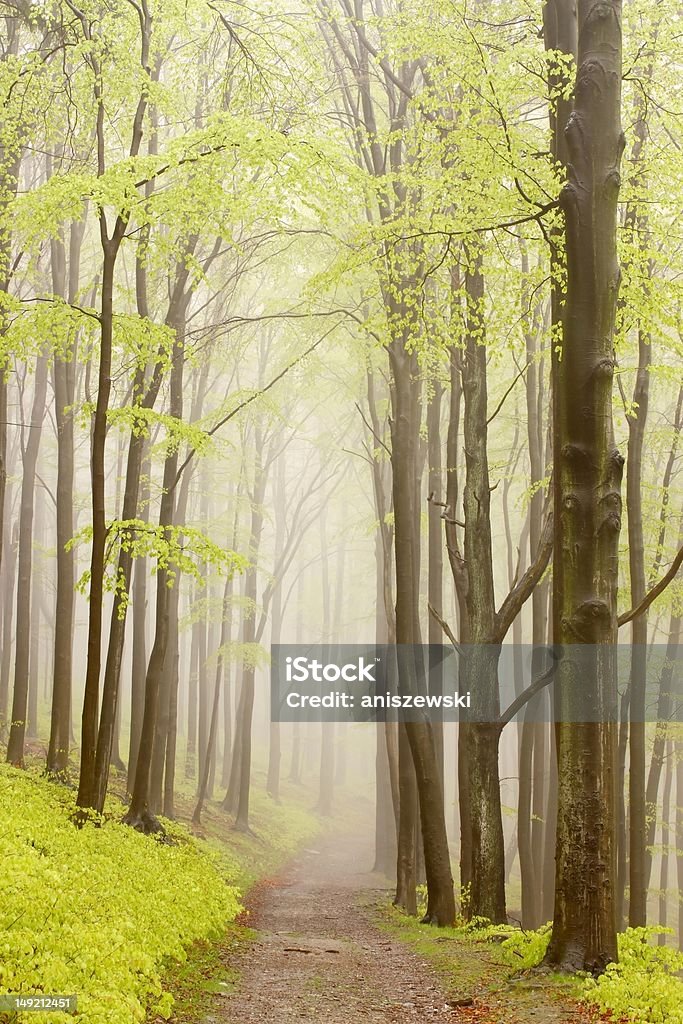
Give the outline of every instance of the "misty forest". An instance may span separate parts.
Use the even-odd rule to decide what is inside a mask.
[[[683,15],[666,0],[347,0],[1,0],[0,47],[0,1022],[293,1022],[683,1023],[683,723],[676,700],[683,610]],[[430,693],[454,660],[473,713],[457,722],[432,714],[329,721],[271,715],[272,651],[285,644],[303,651],[374,645],[399,652],[447,650],[450,661],[430,660]],[[547,670],[543,651],[586,651]],[[501,683],[506,658],[515,667],[511,704]]]

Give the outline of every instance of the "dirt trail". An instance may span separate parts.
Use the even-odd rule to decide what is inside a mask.
[[[380,879],[366,870],[371,854],[356,838],[334,836],[303,852],[275,882],[258,887],[249,903],[249,925],[258,931],[255,941],[247,945],[229,965],[238,969],[239,981],[234,992],[220,1001],[220,1007],[205,1017],[206,1024],[263,1024],[273,1022],[308,1021],[342,1024],[376,1022],[384,1024],[407,1024],[422,1022],[530,1022],[557,1024],[579,1020],[575,1013],[551,1004],[541,994],[508,992],[504,1001],[475,993],[472,1007],[452,1005],[463,993],[447,991],[437,972],[401,941],[377,927],[374,908],[387,890],[379,889]]]

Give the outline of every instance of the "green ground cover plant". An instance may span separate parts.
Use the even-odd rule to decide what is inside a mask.
[[[244,836],[228,831],[228,817],[211,807],[207,814],[206,839],[194,837],[184,825],[164,820],[165,835],[161,840],[143,835],[120,823],[121,807],[113,796],[101,820],[76,829],[72,819],[76,799],[73,790],[42,778],[37,770],[22,771],[0,764],[0,992],[78,994],[78,1021],[84,1024],[131,1024],[149,1017],[169,1017],[174,1001],[165,980],[198,946],[219,942],[242,909],[241,896],[247,886],[279,863],[318,827],[315,817],[302,808],[257,801],[258,835]],[[0,1016],[0,1020],[48,1024],[72,1018],[54,1011]]]

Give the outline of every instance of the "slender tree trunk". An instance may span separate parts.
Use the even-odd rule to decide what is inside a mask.
[[[268,793],[276,802],[280,802],[281,745],[281,729],[280,722],[271,721],[269,731],[269,750],[266,789]],[[281,635],[282,599],[282,587],[281,582],[276,585],[273,595],[271,622],[271,644],[279,644]]]
[[[397,334],[389,344],[389,358],[393,377],[392,398],[392,476],[396,580],[396,641],[398,645],[413,645],[415,650],[421,642],[418,605],[420,589],[420,483],[418,473],[418,454],[420,415],[420,394],[419,371],[408,330],[408,335]],[[428,892],[427,920],[440,926],[452,924],[455,918],[455,907],[441,783],[432,727],[428,720],[407,722],[402,726],[399,744],[399,763],[407,740],[414,767],[418,794]],[[412,878],[402,879],[408,854],[403,824],[399,828],[399,854],[397,868],[399,884],[403,884],[406,896],[412,903]],[[414,692],[416,681],[411,676],[411,657],[399,659],[399,679],[404,692]],[[389,306],[398,324],[405,316],[407,311],[396,307],[393,298]],[[401,790],[401,818],[406,813],[412,817],[412,809],[404,808],[404,794]],[[407,769],[403,767],[402,781],[407,782]],[[411,793],[406,796],[414,803]]]
[[[105,566],[106,524],[105,487],[106,474],[105,455],[107,428],[107,417],[111,387],[113,331],[113,295],[115,266],[120,243],[107,237],[105,216],[103,211],[100,215],[102,246],[103,251],[98,386],[91,441],[92,539],[90,573],[87,656],[84,699],[82,713],[80,772],[77,800],[78,808],[95,807],[96,754],[100,692],[103,599]]]
[[[245,594],[248,612],[251,607],[251,612],[244,624],[244,645],[253,645],[256,638],[257,564],[264,518],[263,503],[265,493],[266,477],[262,461],[263,431],[258,423],[255,430],[254,484],[251,499],[251,519],[249,553],[252,566],[245,574]],[[253,714],[255,669],[253,659],[243,662],[242,688],[240,704],[241,712],[239,719],[240,739],[239,782],[235,828],[241,831],[249,831],[249,805],[251,774],[252,721]]]
[[[669,873],[670,843],[671,796],[673,777],[673,770],[671,762],[673,755],[672,745],[668,744],[668,755],[662,803],[662,815],[661,834],[662,844],[658,909],[658,922],[661,927],[667,927],[668,921],[668,879]],[[658,945],[665,945],[666,939],[665,935],[658,935]]]
[[[77,352],[76,346],[66,357],[56,352],[52,364],[58,451],[57,459],[56,512],[57,555],[57,585],[55,617],[53,677],[50,736],[46,769],[49,774],[60,778],[65,773],[68,763],[72,713],[72,670],[75,603],[75,552],[67,546],[74,533],[74,438],[73,407],[75,399],[75,375]],[[82,244],[85,231],[85,219],[71,223],[67,272],[65,248],[61,238],[51,240],[51,268],[54,294],[67,298],[70,303],[76,303],[79,287]]]
[[[97,395],[91,433],[91,467],[92,538],[89,589],[89,612],[85,688],[82,715],[80,776],[76,804],[81,809],[96,808],[97,794],[102,792],[96,769],[102,647],[102,623],[106,544],[107,538],[105,489],[106,481],[105,457],[107,433],[107,421],[111,391],[114,311],[114,280],[117,261],[131,212],[125,211],[117,215],[110,235],[105,209],[101,206],[98,211],[102,266],[98,378]],[[96,132],[98,175],[103,176],[106,171],[104,120],[105,116],[99,60],[94,58],[94,96],[97,112]],[[147,105],[148,89],[142,88],[133,119],[129,152],[131,159],[139,154]],[[150,76],[149,55],[151,32],[151,15],[146,7],[141,9],[140,40],[140,65],[146,76]],[[86,37],[90,32],[84,14],[78,13]],[[108,772],[108,763],[100,771]]]
[[[147,587],[148,566],[146,558],[140,558],[135,562],[132,599],[133,603],[133,623],[131,685],[131,714],[128,761],[127,792],[132,793],[135,776],[135,766],[137,762],[144,711],[146,665],[147,667],[146,634]],[[147,503],[149,498],[149,486],[148,482],[142,487],[140,517],[145,523],[148,519]],[[150,464],[148,459],[143,465],[142,474],[143,479],[149,478]]]
[[[678,911],[678,948],[683,951],[683,902],[680,898],[680,894],[683,889],[683,741],[677,737],[674,743],[676,770],[676,806],[675,823],[677,883],[679,892]]]
[[[179,665],[180,658],[178,613],[179,587],[175,587],[170,596],[169,611],[169,633],[166,656],[167,669],[170,677],[170,683],[168,703],[168,725],[164,755],[163,790],[163,815],[170,820],[175,819],[175,777],[178,727]]]
[[[169,571],[162,563],[157,565],[157,585],[154,641],[148,665],[145,687],[145,703],[134,785],[129,809],[123,820],[127,824],[141,831],[159,831],[160,825],[150,810],[151,765],[154,737],[156,733],[162,676],[166,660],[169,628],[169,606],[170,602]],[[159,518],[159,525],[162,530],[173,526],[175,505],[174,493],[178,466],[178,450],[174,445],[165,457]],[[177,420],[182,419],[183,395],[184,335],[179,326],[176,331],[173,348],[171,374],[170,413]]]
[[[32,561],[29,661],[29,677],[27,733],[29,738],[35,739],[38,735],[38,711],[41,668],[41,643],[42,627],[41,616],[43,572],[42,557],[38,558],[34,549]],[[45,502],[39,498],[35,506],[33,532],[33,547],[44,545],[44,512]]]
[[[657,811],[657,801],[673,702],[674,676],[681,638],[682,616],[672,613],[670,620],[666,657],[660,676],[657,721],[655,735],[646,788],[647,828],[645,840],[646,853],[645,864],[645,886],[649,885],[652,866],[652,853],[650,847],[654,846]],[[679,534],[679,541],[683,539],[683,526]]]
[[[648,639],[647,612],[634,619],[631,625],[631,651],[629,763],[629,923],[631,927],[645,926],[647,914],[646,841],[646,779],[645,702],[647,645]],[[646,595],[646,580],[642,496],[642,461],[649,402],[651,351],[651,338],[641,323],[638,332],[638,365],[632,399],[632,412],[627,416],[628,436],[626,471],[626,499],[631,597],[631,607],[637,607]],[[636,140],[631,161],[638,163],[647,134],[647,128],[642,109],[636,125]],[[638,218],[635,211],[629,209],[625,219],[632,232]],[[638,238],[643,237],[647,224],[639,223]]]
[[[200,782],[197,800],[193,815],[193,821],[196,825],[201,823],[201,816],[209,782],[210,766],[213,761],[217,741],[221,690],[225,661],[229,656],[227,650],[231,628],[231,612],[233,596],[233,575],[228,575],[225,580],[222,607],[220,642],[220,648],[217,654],[213,698],[207,750],[203,773]],[[236,537],[233,533],[233,550],[235,546]]]
[[[495,604],[491,534],[487,423],[487,376],[483,302],[485,286],[479,251],[469,254],[465,280],[467,307],[467,325],[462,377],[464,404],[463,438],[466,455],[466,472],[464,494],[465,535],[464,554],[468,574],[467,607],[471,646],[464,662],[465,689],[471,692],[477,705],[479,721],[469,723],[463,732],[469,776],[469,825],[472,835],[471,891],[468,910],[471,915],[485,917],[496,923],[506,921],[505,896],[505,855],[498,764],[498,728],[494,725],[500,713],[498,694],[498,648],[492,642],[495,631]]]
[[[190,661],[188,679],[188,727],[185,772],[185,778],[190,779],[194,778],[197,770],[196,762],[197,746],[198,696],[198,656],[199,634],[199,622],[194,622],[192,628],[190,650]]]
[[[4,546],[4,561],[2,570],[3,590],[2,615],[2,651],[0,657],[0,727],[4,733],[7,722],[7,714],[13,646],[13,624],[15,604],[15,591],[16,559],[18,544],[19,524],[15,521],[10,541],[6,538]],[[5,521],[5,529],[9,534],[9,526]]]
[[[22,473],[18,552],[15,659],[14,685],[10,732],[7,751],[7,762],[19,766],[23,764],[28,705],[28,688],[31,623],[31,577],[32,561],[35,478],[46,401],[48,366],[47,356],[40,355],[37,362],[34,383],[34,393],[22,456]]]
[[[322,815],[328,817],[332,814],[335,762],[335,723],[322,721],[320,727],[320,761],[318,798],[315,810]],[[330,580],[325,508],[323,508],[319,517],[321,564],[321,606],[322,610],[321,631],[321,640],[324,645],[330,643],[331,608]]]
[[[431,499],[428,508],[428,601],[442,615],[443,597],[443,538],[442,523],[438,505]],[[441,500],[442,474],[441,443],[441,413],[442,385],[438,379],[434,382],[432,395],[427,412],[428,464],[428,493],[432,499],[437,495]],[[443,687],[443,665],[440,649],[443,639],[438,621],[430,614],[428,625],[428,643],[434,650],[430,651],[429,682],[430,693],[441,694]],[[433,727],[439,774],[443,789],[444,771],[444,750],[443,721],[433,720]]]

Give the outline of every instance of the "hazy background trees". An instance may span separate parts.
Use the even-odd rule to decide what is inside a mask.
[[[175,812],[174,794],[190,795],[198,822],[207,801],[217,798],[248,829],[250,786],[263,786],[278,800],[281,779],[308,780],[324,814],[348,765],[377,785],[377,867],[397,874],[397,902],[413,912],[417,881],[429,884],[428,919],[447,924],[454,916],[451,864],[459,864],[456,892],[465,913],[537,926],[552,914],[558,751],[551,726],[532,720],[546,695],[532,698],[526,724],[505,725],[498,686],[499,645],[565,640],[576,615],[606,601],[610,615],[569,631],[576,642],[595,641],[633,640],[634,683],[620,677],[621,725],[593,735],[594,765],[620,779],[615,808],[603,801],[615,923],[676,918],[681,906],[669,861],[680,847],[680,742],[668,695],[680,633],[681,585],[674,577],[681,532],[681,248],[677,225],[682,182],[680,47],[673,5],[630,2],[623,12],[623,89],[594,109],[575,82],[574,55],[592,51],[567,4],[467,6],[445,0],[423,3],[334,0],[236,9],[227,4],[63,3],[3,6],[0,141],[0,434],[0,722],[9,762],[44,756],[48,773],[78,785],[82,813],[102,810],[109,789],[131,797],[125,820],[148,831]],[[485,644],[467,663],[468,682],[487,724],[339,727],[269,724],[268,643],[369,642]],[[563,561],[572,533],[565,491],[594,493],[593,479],[578,466],[582,445],[610,462],[609,545],[597,552],[610,593],[589,596],[596,531],[577,519],[585,587]],[[637,669],[652,644],[668,644],[656,726],[645,726]],[[598,155],[610,190],[598,225],[580,214]],[[583,793],[580,773],[563,769],[560,837]],[[618,536],[618,448],[626,459],[625,528]],[[672,568],[671,583],[646,612],[624,619]],[[563,856],[587,877],[588,839],[578,855],[566,834]],[[557,733],[563,765],[582,738],[569,727]],[[573,315],[600,283],[597,310],[587,326]],[[584,959],[597,967],[615,952],[608,935]],[[584,357],[596,360],[599,394],[581,379]],[[626,130],[620,193],[617,197],[619,118]],[[590,266],[591,226],[600,240],[600,261]],[[593,419],[611,430],[583,436]],[[608,4],[615,34],[622,13]],[[618,55],[608,77],[620,80]]]

